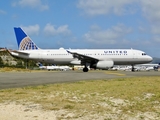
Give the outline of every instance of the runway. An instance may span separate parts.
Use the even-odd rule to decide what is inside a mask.
[[[0,72],[0,89],[12,88],[19,87],[30,86],[48,84],[61,83],[70,82],[74,82],[84,80],[105,80],[115,78],[133,77],[140,76],[160,76],[160,72],[155,71],[147,72],[146,71],[140,72],[121,71],[90,71],[86,73],[85,73],[81,71],[42,71],[36,72],[30,71],[32,72]]]

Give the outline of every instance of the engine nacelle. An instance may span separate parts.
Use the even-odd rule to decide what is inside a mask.
[[[114,63],[112,60],[107,60],[103,61],[99,61],[96,65],[96,68],[103,69],[108,69],[112,67],[113,67]]]
[[[80,65],[81,63],[81,61],[77,60],[72,61],[70,62],[71,64]]]

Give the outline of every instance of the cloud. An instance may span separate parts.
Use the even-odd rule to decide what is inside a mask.
[[[30,26],[21,26],[24,31],[25,31],[27,35],[38,35],[39,33],[40,28],[38,24]]]
[[[24,7],[28,7],[37,9],[42,11],[50,9],[49,8],[49,6],[47,5],[43,5],[41,1],[42,0],[19,0],[19,2],[14,3],[13,6],[20,5],[18,6]]]
[[[108,44],[112,45],[110,44],[115,44],[119,42],[119,40],[120,40],[124,39],[124,36],[128,34],[132,31],[131,28],[126,28],[123,24],[119,24],[116,26],[114,26],[109,29],[105,30],[101,30],[100,28],[96,27],[97,28],[99,29],[95,29],[95,27],[96,26],[90,28],[94,28],[94,29],[90,29],[92,30],[90,31],[84,35],[85,40],[86,40],[91,43],[100,44]],[[127,42],[125,40],[123,41]]]
[[[153,40],[156,42],[160,43],[160,35],[157,35],[153,37]]]
[[[145,16],[146,17],[151,20],[158,21],[159,21],[160,17],[160,2],[155,2],[155,0],[121,0],[119,1],[115,0],[109,1],[111,0],[79,0],[77,6],[82,9],[83,9],[86,14],[93,15],[100,15],[109,14],[113,13],[117,15],[122,15],[126,13],[134,13],[139,9],[134,7],[140,7],[142,11]]]
[[[129,5],[133,3],[136,3],[137,0],[111,0],[113,1],[109,0],[79,0],[78,4],[77,6],[82,9],[83,9],[85,13],[92,16],[99,15],[111,14],[112,13],[118,15],[122,15],[128,13],[134,13],[136,9],[135,8],[137,7],[133,6],[128,6],[127,8],[127,5]]]
[[[159,8],[160,4],[160,1],[155,2],[155,0],[141,0],[142,11],[145,17],[149,19],[150,21],[159,22],[160,18],[160,6]]]
[[[151,25],[151,33],[154,34],[160,34],[160,22],[159,25],[155,24]]]
[[[146,27],[142,26],[138,26],[138,30],[143,33],[147,32],[147,31]]]
[[[122,15],[135,13],[139,14],[143,14],[143,15],[147,21],[148,23],[149,21],[148,25],[143,26],[139,26],[139,30],[147,32],[149,32],[149,34],[155,35],[160,34],[160,13],[160,2],[153,0],[118,0],[120,1],[114,0],[79,0],[77,5],[80,9],[84,10],[84,13],[91,16],[104,15],[114,14],[117,15]],[[141,11],[139,13],[136,11]],[[148,30],[145,29],[148,28]]]
[[[45,34],[48,36],[61,35],[69,35],[71,33],[69,29],[68,30],[68,25],[59,26],[58,28],[55,28],[55,26],[50,24],[49,22],[48,25],[47,23],[44,29]]]
[[[141,6],[143,15],[149,22],[150,28],[150,32],[153,36],[153,40],[158,41],[160,41],[159,39],[160,37],[156,35],[160,34],[160,29],[159,25],[160,27],[160,21],[159,23],[160,19],[160,9],[159,5],[160,7],[160,3],[159,1],[155,2],[155,0],[141,0]]]
[[[0,9],[0,14],[6,14],[6,11]]]

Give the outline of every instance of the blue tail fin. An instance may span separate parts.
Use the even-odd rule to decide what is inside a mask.
[[[19,50],[35,50],[39,49],[35,43],[28,37],[30,36],[27,36],[25,32],[19,27],[18,28],[14,28],[15,33],[18,45]]]

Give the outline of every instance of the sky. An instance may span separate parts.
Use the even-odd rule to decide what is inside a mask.
[[[17,43],[14,32],[13,27],[21,27],[30,37],[39,48],[46,49],[57,49],[61,47],[68,49],[68,48],[75,49],[90,49],[94,48],[99,49],[99,48],[106,49],[131,49],[138,49],[144,51],[149,55],[153,57],[160,57],[160,5],[160,1],[154,0],[2,0],[0,6],[0,47],[6,47],[12,49],[18,49]]]

